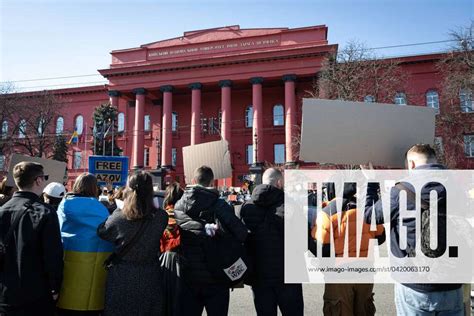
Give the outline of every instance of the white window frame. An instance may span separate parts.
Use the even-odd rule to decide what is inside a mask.
[[[119,112],[117,118],[117,132],[120,133],[125,131],[125,114],[123,112]]]
[[[245,111],[245,127],[248,128],[252,128],[253,126],[253,107],[252,105],[248,105]]]
[[[285,144],[281,144],[274,144],[274,163],[277,164],[284,164],[285,162]],[[276,159],[280,156],[282,157],[281,161]],[[280,152],[282,153],[277,153],[277,149],[282,151]]]
[[[273,126],[284,126],[285,122],[284,107],[282,104],[275,104],[273,108]],[[281,111],[281,114],[275,112],[280,111]]]
[[[73,158],[73,169],[80,169],[82,165],[82,152],[80,151],[74,151]]]
[[[179,120],[178,113],[176,112],[172,112],[172,132],[176,133],[178,130],[178,125],[179,123],[178,118]]]
[[[18,126],[19,126],[18,131],[18,138],[22,139],[26,137],[27,128],[27,124],[25,119],[21,119]]]
[[[144,115],[144,130],[145,132],[149,132],[151,130],[151,126],[150,115]]]
[[[428,91],[427,91],[425,96],[426,98],[426,106],[432,108],[436,109],[436,113],[439,113],[439,95],[437,91],[433,89]]]
[[[145,167],[149,166],[150,150],[150,148],[149,147],[145,147],[144,150],[144,165]]]
[[[172,148],[172,160],[171,162],[173,167],[175,167],[177,164],[177,148]]]
[[[64,118],[61,116],[59,116],[56,120],[56,127],[55,129],[56,135],[61,135],[63,133],[64,129]]]
[[[397,92],[395,95],[394,100],[394,104],[405,106],[403,105],[407,105],[407,98],[405,93],[403,92]]]
[[[247,165],[251,165],[254,164],[254,153],[253,146],[252,144],[250,145],[246,145],[246,163]]]
[[[82,115],[77,115],[75,119],[75,125],[74,123],[75,129],[78,135],[82,135],[83,131],[84,120]]]
[[[464,149],[466,157],[473,158],[474,158],[474,134],[470,134],[472,135],[464,135]]]
[[[364,102],[367,103],[375,103],[376,101],[374,96],[370,95],[366,95],[364,98]]]
[[[7,120],[4,120],[2,123],[2,130],[1,128],[2,136],[1,134],[2,139],[6,139],[8,135],[8,131],[9,125]]]
[[[469,113],[474,112],[474,107],[472,95],[472,91],[469,89],[461,89],[459,95],[459,96],[461,111],[465,113]]]

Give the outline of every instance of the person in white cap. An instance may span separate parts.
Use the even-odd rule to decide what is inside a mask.
[[[44,188],[43,193],[43,199],[44,203],[48,204],[54,208],[56,211],[58,207],[58,206],[65,195],[66,193],[65,187],[61,183],[55,182],[51,182]]]

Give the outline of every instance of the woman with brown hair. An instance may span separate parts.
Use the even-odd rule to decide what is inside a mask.
[[[105,302],[105,315],[161,315],[161,277],[159,260],[160,250],[160,239],[167,224],[168,217],[165,211],[154,207],[152,178],[149,173],[141,171],[129,177],[125,197],[123,209],[117,209],[97,230],[99,237],[115,244],[115,254],[109,260]]]
[[[160,257],[162,275],[163,293],[163,310],[162,315],[176,315],[176,310],[177,298],[180,275],[178,257],[178,250],[180,242],[180,232],[174,214],[174,205],[182,196],[184,191],[176,181],[167,186],[163,203],[163,205],[169,217],[167,226],[161,239],[161,244],[160,248],[162,253]]]
[[[95,314],[99,315],[104,308],[104,302],[106,271],[103,267],[103,263],[113,250],[113,244],[102,240],[96,235],[96,229],[99,224],[106,220],[109,214],[107,210],[97,199],[97,181],[95,175],[88,173],[82,173],[77,178],[73,186],[72,192],[67,194],[60,204],[57,211],[59,220],[64,250],[64,277],[59,297],[58,306],[60,315],[84,315]]]

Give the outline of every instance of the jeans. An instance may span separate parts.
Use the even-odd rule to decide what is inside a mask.
[[[268,286],[253,286],[252,288],[254,299],[254,303],[256,310],[258,316],[270,316],[277,315],[277,309],[279,306],[282,315],[303,316],[304,312],[304,306],[302,290],[302,284],[280,284],[282,285]]]
[[[440,316],[464,316],[463,295],[462,287],[455,290],[435,292],[429,292],[425,293],[416,291],[401,284],[395,284],[395,302],[397,310],[397,315],[402,316],[412,316],[410,315],[423,316],[433,315]]]
[[[179,286],[178,293],[178,309],[177,314],[184,316],[198,316],[202,315],[204,307],[208,316],[223,316],[228,314],[229,301],[230,295],[228,287],[223,285],[189,285],[184,283]]]

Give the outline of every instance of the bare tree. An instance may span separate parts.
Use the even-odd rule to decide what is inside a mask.
[[[335,55],[328,56],[323,62],[318,82],[313,86],[313,90],[308,92],[311,97],[317,97],[321,95],[321,89],[323,89],[325,98],[352,101],[363,101],[365,97],[369,96],[372,102],[381,102],[392,103],[394,95],[398,91],[404,90],[404,86],[406,81],[406,75],[402,70],[399,61],[393,58],[387,59],[378,58],[374,53],[363,44],[356,41],[351,41],[344,48]]]
[[[438,62],[437,67],[443,78],[441,85],[442,92],[440,97],[441,102],[444,106],[439,114],[436,122],[437,130],[443,141],[443,147],[438,149],[438,153],[444,164],[452,168],[456,168],[465,157],[464,150],[464,143],[463,134],[473,133],[470,127],[474,123],[474,119],[469,115],[464,115],[463,112],[467,112],[474,111],[474,106],[472,93],[474,89],[474,22],[471,22],[470,26],[458,28],[458,29],[449,33],[453,43],[451,50],[445,57]]]
[[[51,156],[55,141],[56,131],[56,120],[63,107],[62,101],[49,91],[43,91],[32,95],[22,96],[15,99],[17,111],[15,114],[16,123],[12,129],[13,137],[13,145],[17,150],[29,155],[37,157],[47,157]]]

